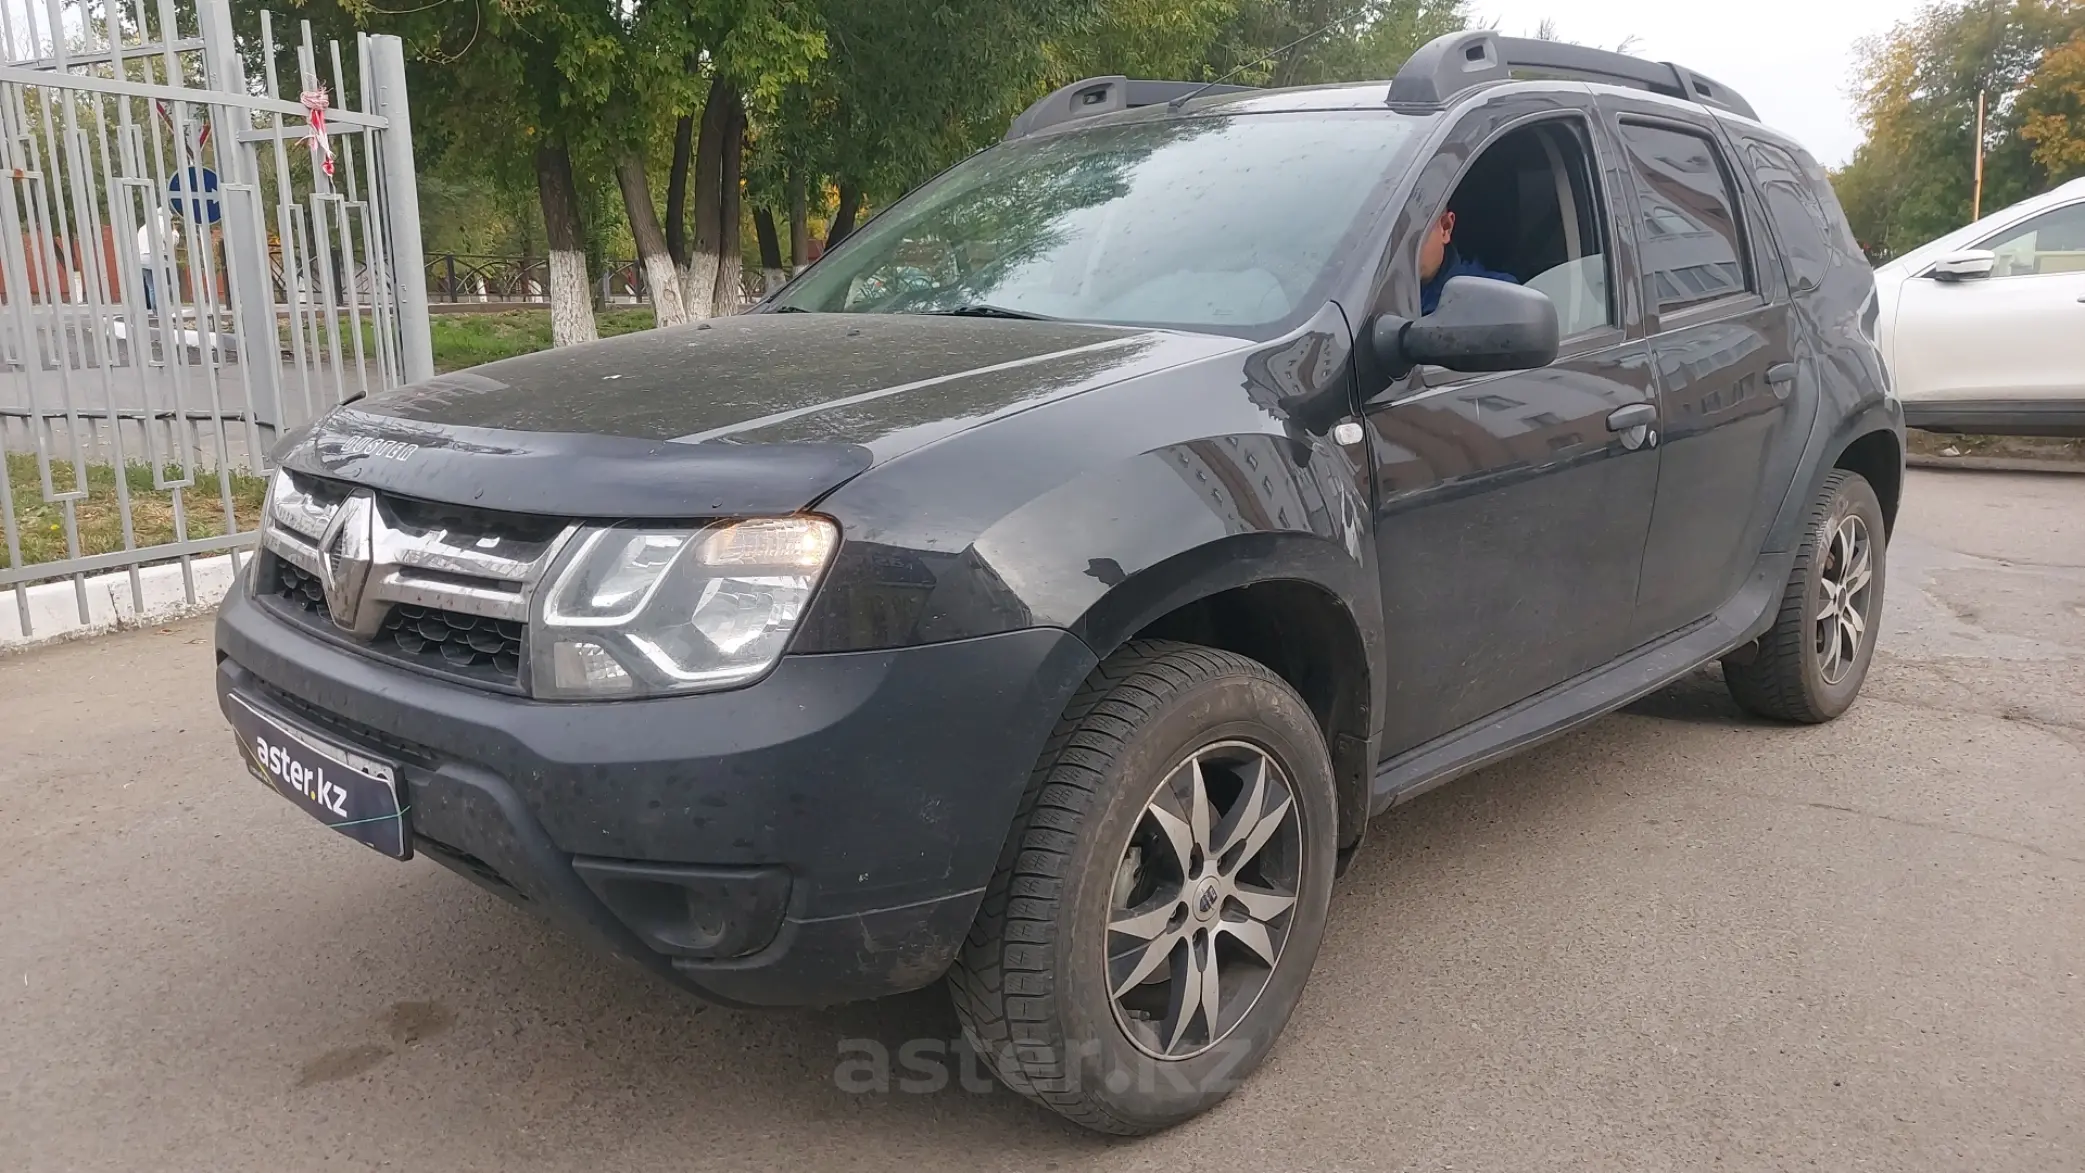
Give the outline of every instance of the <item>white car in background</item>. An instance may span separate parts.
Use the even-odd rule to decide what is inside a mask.
[[[1910,427],[1943,431],[2023,435],[2085,436],[2085,178],[1998,212],[1878,268],[1879,338]]]

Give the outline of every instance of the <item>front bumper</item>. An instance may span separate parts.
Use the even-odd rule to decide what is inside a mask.
[[[219,613],[216,630],[220,704],[235,693],[331,739],[400,763],[417,849],[621,956],[728,1005],[814,1005],[878,996],[928,985],[944,971],[968,929],[1011,824],[1019,796],[1053,726],[1095,659],[1069,632],[1046,628],[900,650],[788,657],[760,684],[707,696],[585,704],[539,703],[436,680],[318,640],[270,616],[235,589]]]

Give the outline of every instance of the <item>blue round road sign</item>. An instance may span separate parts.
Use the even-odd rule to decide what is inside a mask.
[[[170,179],[168,186],[171,210],[187,219],[214,224],[221,219],[221,209],[216,194],[220,188],[217,174],[209,168],[189,167],[185,175],[177,174]]]

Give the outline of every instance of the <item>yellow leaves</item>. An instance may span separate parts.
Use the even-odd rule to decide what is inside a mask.
[[[2066,43],[2048,53],[2039,64],[2019,98],[2016,106],[2021,116],[2020,135],[2033,145],[2034,161],[2055,176],[2085,171],[2085,32],[2081,32]]]
[[[1901,128],[1919,91],[1920,69],[1930,31],[1910,22],[1898,24],[1889,34],[1863,39],[1856,48],[1856,98],[1859,120],[1872,138],[1886,138]]]

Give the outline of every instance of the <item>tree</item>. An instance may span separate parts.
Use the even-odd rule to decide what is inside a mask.
[[[545,142],[535,153],[535,164],[548,248],[548,295],[551,308],[553,345],[562,346],[597,339],[598,327],[593,315],[580,196],[573,174],[570,148],[562,141]]]
[[[938,170],[997,139],[1046,76],[1051,42],[1083,30],[1102,12],[1102,0],[951,0],[939,5],[922,5],[913,0],[826,0],[827,58],[803,100],[820,125],[817,145],[840,198],[834,214],[833,238],[844,236],[863,201],[891,198]]]
[[[487,4],[390,7],[372,0],[304,0],[302,14],[339,34],[359,29],[395,33],[406,40],[415,102],[430,158],[451,150],[495,172],[523,172],[538,192],[550,254],[553,335],[558,345],[594,336],[589,292],[596,254],[611,225],[589,211],[609,206],[601,197],[611,178],[662,324],[737,306],[737,184],[745,127],[743,96],[802,78],[825,44],[812,0],[508,0]],[[654,202],[650,159],[663,138],[675,147],[663,221]],[[692,142],[697,109],[712,110],[703,142]],[[684,210],[691,193],[700,213],[691,239]],[[691,157],[700,152],[713,164],[705,169]]]
[[[2081,33],[2046,55],[2035,69],[2017,103],[2021,136],[2032,144],[2032,159],[2056,183],[2085,174],[2085,33]]]
[[[702,97],[699,119],[691,102],[682,104],[674,128],[673,161],[668,183],[667,225],[681,292],[691,317],[733,312],[741,305],[741,201],[750,103],[772,104],[787,87],[802,84],[827,50],[820,10],[809,0],[709,0],[692,11],[693,51],[685,59],[687,76],[700,84]]]
[[[716,297],[728,236],[736,230],[735,221],[727,224],[725,182],[727,141],[735,150],[743,133],[743,107],[731,82],[721,74],[713,78],[703,109],[694,166],[693,235],[688,264],[681,270],[680,283],[685,297],[700,316],[708,317]]]
[[[1973,201],[1978,96],[1986,105],[1983,206],[1990,209],[2018,201],[2070,173],[2079,90],[2070,44],[2085,33],[2085,4],[2077,0],[1969,0],[1930,5],[1886,35],[1862,43],[1854,97],[1866,138],[1835,181],[1856,233],[1877,258],[1899,255],[1970,220]]]
[[[597,201],[598,179],[584,164],[617,69],[616,11],[609,0],[553,0],[475,5],[420,5],[394,9],[369,0],[304,0],[298,13],[326,35],[343,37],[357,30],[397,34],[405,43],[415,113],[416,147],[422,160],[447,156],[512,181],[526,175],[538,194],[548,248],[553,339],[560,346],[597,336],[591,307],[588,241],[599,238],[586,221],[586,208]],[[296,78],[293,45],[279,45],[286,77]],[[239,18],[257,26],[257,10],[241,8]]]
[[[1237,80],[1276,86],[1305,85],[1347,81],[1388,80],[1416,49],[1433,38],[1468,26],[1466,0],[1242,0],[1236,15],[1218,39],[1217,54]]]
[[[302,0],[299,14],[340,35],[360,28],[405,37],[423,157],[512,193],[534,193],[550,257],[553,336],[560,345],[595,335],[589,296],[604,247],[636,249],[660,324],[737,308],[742,223],[752,222],[762,269],[782,268],[781,226],[787,222],[789,265],[801,268],[821,223],[829,246],[845,237],[861,214],[1001,136],[1009,120],[1031,100],[1077,76],[1104,73],[1277,84],[1388,78],[1418,44],[1465,23],[1464,0],[942,0],[926,6],[911,0],[494,0],[493,4],[388,6],[379,0]]]
[[[1212,52],[1223,33],[1237,17],[1244,0],[1111,0],[1083,33],[1054,42],[1046,48],[1048,80],[1061,84],[1084,77],[1119,73],[1135,77],[1204,81],[1214,77]]]

